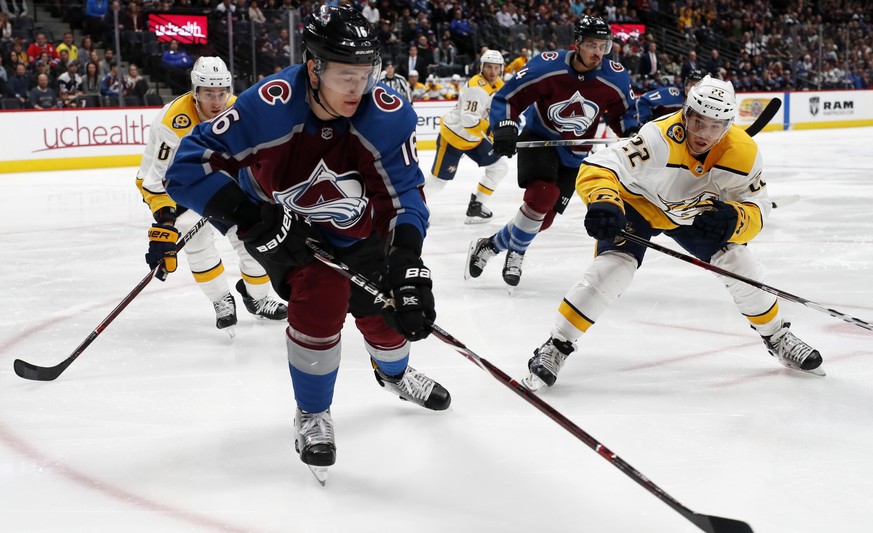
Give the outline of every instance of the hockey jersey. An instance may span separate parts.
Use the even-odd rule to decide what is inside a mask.
[[[175,158],[167,173],[166,187],[171,197],[200,213],[220,189],[234,182],[256,202],[279,203],[308,218],[322,238],[333,245],[344,247],[368,236],[375,228],[386,240],[399,225],[409,225],[420,241],[425,235],[429,214],[421,191],[424,179],[418,164],[415,133],[417,116],[410,103],[392,89],[380,84],[362,98],[354,117],[323,121],[315,116],[310,107],[311,94],[306,69],[300,64],[267,77],[241,94],[234,105],[210,123],[200,124],[182,140]]]
[[[645,93],[636,100],[637,118],[640,124],[644,124],[658,117],[673,113],[684,108],[685,98],[683,92],[679,87],[662,87]]]
[[[653,228],[665,230],[692,224],[694,217],[709,207],[713,198],[730,204],[739,211],[737,227],[729,242],[744,244],[759,233],[772,207],[762,175],[762,160],[756,142],[742,129],[734,125],[713,148],[698,159],[686,149],[682,111],[643,125],[637,136],[595,153],[588,157],[579,170],[575,189],[587,205],[593,201],[612,201],[621,206],[626,202],[647,219]]]
[[[180,96],[164,106],[158,113],[150,127],[148,140],[136,178],[137,186],[153,213],[164,207],[176,207],[176,203],[167,194],[163,182],[168,168],[183,137],[191,132],[192,128],[201,122],[196,107],[192,91]],[[228,107],[234,103],[236,96],[231,96],[227,102]]]
[[[457,103],[442,119],[440,127],[440,136],[452,146],[461,150],[471,150],[480,144],[483,138],[487,136],[490,125],[489,120],[492,97],[504,84],[503,80],[499,78],[491,85],[480,73],[471,78],[461,90]]]
[[[574,139],[587,139],[595,136],[600,119],[604,116],[609,126],[620,136],[626,131],[637,126],[633,93],[628,72],[622,65],[611,61],[606,61],[590,72],[580,73],[571,66],[575,51],[549,51],[534,57],[494,95],[491,107],[491,124],[507,119],[519,122],[522,115],[524,127],[538,137],[549,140]],[[577,168],[592,147],[587,146],[557,147],[562,166]]]

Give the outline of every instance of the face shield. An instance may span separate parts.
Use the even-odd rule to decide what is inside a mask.
[[[701,153],[707,150],[720,141],[727,132],[732,122],[730,119],[717,119],[706,117],[693,111],[691,111],[686,114],[685,126],[686,132],[690,137],[688,147],[695,153]]]
[[[581,40],[577,40],[576,44],[582,52],[589,56],[598,56],[602,58],[612,51],[612,40],[598,39],[587,37]]]
[[[382,66],[379,60],[374,65],[362,64],[351,64],[317,61],[317,67],[320,83],[329,90],[347,96],[360,96],[371,91],[380,78]]]

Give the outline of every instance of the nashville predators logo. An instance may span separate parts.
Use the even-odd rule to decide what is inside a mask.
[[[667,136],[675,142],[681,145],[684,141],[686,136],[683,126],[680,124],[673,124],[667,131]]]
[[[172,123],[172,127],[175,129],[184,129],[190,127],[191,123],[191,119],[185,114],[178,114],[173,118]]]
[[[679,219],[690,219],[712,207],[712,200],[718,200],[718,195],[708,191],[704,191],[693,197],[676,201],[666,200],[658,194],[658,198],[669,215]]]

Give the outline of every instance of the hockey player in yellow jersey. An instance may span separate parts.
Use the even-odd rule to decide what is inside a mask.
[[[476,191],[472,194],[467,208],[465,224],[486,223],[492,216],[492,212],[484,205],[508,171],[506,159],[494,152],[490,134],[489,116],[492,96],[502,87],[503,57],[497,50],[488,50],[481,55],[480,73],[472,77],[461,90],[457,104],[442,119],[436,147],[436,154],[431,172],[426,181],[425,194],[432,195],[443,189],[446,183],[454,178],[462,155],[466,155],[475,161],[479,167],[485,167],[484,176],[480,179]]]
[[[176,270],[177,260],[174,248],[179,236],[186,233],[200,219],[200,215],[176,204],[166,193],[163,181],[180,142],[197,124],[214,119],[235,101],[232,91],[232,78],[223,60],[217,57],[200,57],[191,71],[192,90],[164,106],[153,121],[141,165],[136,177],[136,184],[156,220],[149,232],[150,242],[146,260],[152,269],[163,259],[164,265],[155,276],[164,281],[168,273]],[[216,326],[234,336],[234,326],[237,322],[235,300],[229,289],[223,264],[216,248],[214,232],[208,226],[199,230],[184,247],[189,266],[198,285],[213,305],[216,315]],[[235,228],[217,227],[228,239],[238,255],[242,278],[236,285],[247,310],[254,315],[274,320],[285,320],[287,311],[286,306],[269,295],[269,279],[263,267],[250,256],[237,236]]]
[[[567,357],[577,350],[576,342],[630,285],[647,248],[620,238],[623,228],[647,240],[663,232],[695,257],[750,279],[765,280],[765,271],[746,244],[760,232],[771,207],[762,173],[763,167],[757,144],[744,130],[733,125],[737,102],[732,84],[706,76],[689,91],[683,110],[646,124],[636,136],[590,155],[580,167],[575,188],[588,207],[584,225],[589,235],[597,239],[596,256],[581,280],[564,295],[549,339],[535,351],[528,364],[530,375],[522,381],[531,390],[553,385]],[[793,334],[783,318],[775,296],[732,278],[721,277],[741,313],[762,337],[768,352],[787,368],[824,376],[821,354]]]

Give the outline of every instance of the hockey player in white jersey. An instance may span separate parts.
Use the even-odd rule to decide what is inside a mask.
[[[760,232],[771,207],[762,173],[762,159],[755,141],[742,129],[733,125],[737,105],[732,84],[706,76],[690,90],[683,110],[646,124],[632,139],[612,145],[586,159],[579,170],[575,189],[589,208],[584,221],[587,233],[597,239],[596,256],[581,280],[565,294],[549,338],[528,362],[530,375],[522,381],[531,390],[553,385],[567,357],[577,350],[577,341],[629,286],[647,248],[620,238],[620,232],[625,229],[647,240],[663,232],[695,257],[747,278],[765,280],[765,271],[747,245]],[[770,354],[788,368],[824,376],[821,354],[793,334],[782,316],[775,296],[734,279],[721,277],[741,313],[761,336]]]
[[[482,54],[479,74],[473,76],[461,90],[457,104],[442,118],[437,141],[437,152],[431,172],[426,182],[425,193],[430,196],[440,191],[454,178],[462,155],[466,155],[475,161],[479,167],[484,167],[485,171],[470,199],[467,209],[465,224],[475,224],[487,222],[492,216],[492,212],[484,205],[508,171],[508,164],[505,158],[494,152],[490,134],[489,116],[493,94],[503,86],[502,74],[504,59],[497,50],[488,50]]]
[[[223,61],[217,57],[200,57],[191,71],[192,90],[164,106],[153,121],[141,165],[136,177],[136,184],[156,220],[149,232],[150,242],[146,260],[152,269],[163,259],[164,265],[155,276],[162,280],[177,267],[175,244],[181,234],[185,234],[200,219],[200,215],[176,204],[164,188],[165,175],[182,137],[188,134],[199,123],[212,120],[234,102],[231,75]],[[204,227],[191,238],[184,247],[189,266],[200,288],[213,305],[216,315],[216,327],[234,335],[233,327],[237,322],[235,299],[229,289],[224,267],[215,245],[214,235],[210,228]],[[269,279],[263,267],[251,257],[237,237],[235,227],[217,226],[227,237],[238,256],[242,279],[235,284],[247,310],[254,315],[274,320],[284,320],[287,312],[286,305],[269,296]]]

